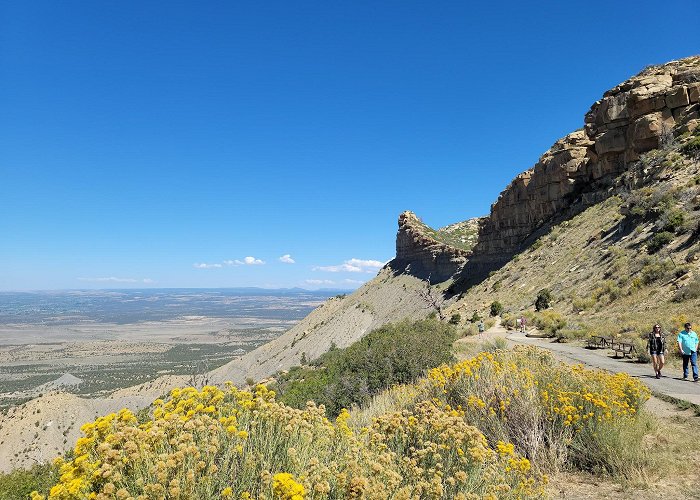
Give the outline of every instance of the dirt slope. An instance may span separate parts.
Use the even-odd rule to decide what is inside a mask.
[[[211,372],[211,381],[217,384],[228,380],[240,385],[248,378],[258,381],[299,363],[304,352],[308,359],[313,359],[328,351],[332,344],[342,348],[352,344],[373,329],[390,322],[400,321],[405,318],[416,319],[423,318],[435,310],[434,300],[442,304],[444,299],[436,286],[429,288],[426,282],[407,274],[395,274],[388,265],[373,279],[348,296],[330,299],[282,336]]]

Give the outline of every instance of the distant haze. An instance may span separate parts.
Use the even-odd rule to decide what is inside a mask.
[[[246,289],[194,289],[90,290],[27,292],[0,292],[0,325],[40,324],[44,326],[89,323],[104,323],[127,324],[147,321],[151,322],[175,320],[193,316],[200,316],[220,318],[243,318],[297,321],[303,318],[322,301],[341,291],[271,290],[250,288]]]

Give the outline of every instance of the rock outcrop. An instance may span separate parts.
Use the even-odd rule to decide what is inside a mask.
[[[517,176],[493,204],[489,216],[483,220],[474,252],[474,260],[494,263],[507,260],[512,254],[520,250],[528,237],[552,217],[575,204],[583,208],[599,201],[609,195],[613,178],[626,171],[645,152],[661,147],[675,135],[694,130],[700,125],[700,56],[689,58],[650,68],[605,93],[602,99],[593,104],[586,116],[584,128],[572,133],[557,141],[540,159],[534,167]]]
[[[502,193],[491,208],[489,216],[479,220],[478,238],[471,252],[439,237],[439,233],[427,227],[410,211],[400,214],[396,246],[396,257],[391,264],[392,268],[433,282],[441,282],[451,277],[469,262],[463,273],[484,273],[506,261],[523,247],[534,233],[554,217],[565,212],[571,207],[583,209],[608,197],[615,178],[624,172],[647,151],[661,147],[675,136],[700,127],[700,55],[649,68],[605,93],[602,99],[594,103],[584,120],[584,127],[556,141],[532,168],[518,175]]]
[[[465,263],[470,252],[442,242],[436,238],[438,233],[425,225],[420,220],[413,212],[406,211],[399,215],[398,223],[399,227],[396,239],[396,257],[389,264],[394,271],[407,273],[434,283],[442,282],[454,275]]]
[[[518,175],[502,193],[491,209],[490,216],[484,219],[479,232],[479,239],[474,251],[482,257],[490,257],[496,260],[507,255],[518,247],[535,229],[571,203],[573,195],[582,183],[589,183],[589,150],[593,144],[582,129],[570,134],[559,140],[543,155],[534,167]]]
[[[631,162],[638,160],[640,154],[662,146],[676,134],[691,130],[698,126],[700,115],[700,57],[694,57],[647,69],[605,93],[603,98],[595,103],[585,117],[585,129],[587,136],[595,143],[590,155],[592,168],[591,174],[594,179],[618,174],[625,170]]]

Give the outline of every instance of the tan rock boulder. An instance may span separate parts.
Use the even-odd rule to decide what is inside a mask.
[[[675,87],[668,92],[667,91],[665,101],[667,107],[672,109],[687,105],[690,103],[689,98],[686,87]]]
[[[627,141],[625,131],[617,128],[616,129],[608,130],[595,137],[595,150],[598,155],[602,155],[614,152],[623,152],[627,147]]]
[[[620,93],[620,94],[607,98],[604,100],[606,104],[605,109],[605,123],[607,123],[618,120],[628,118],[627,101],[628,93]]]
[[[689,101],[692,103],[696,103],[700,102],[700,83],[695,83],[688,86],[688,93]]]

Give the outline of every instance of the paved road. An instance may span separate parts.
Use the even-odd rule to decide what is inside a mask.
[[[614,373],[625,372],[639,379],[655,392],[700,405],[700,382],[682,381],[682,372],[679,368],[662,370],[662,379],[656,379],[651,364],[640,364],[628,360],[616,359],[606,354],[606,350],[589,350],[574,344],[566,343],[554,343],[549,339],[527,337],[521,332],[508,332],[498,323],[486,332],[487,337],[503,337],[511,343],[516,343],[532,345],[550,350],[558,357],[563,360],[577,362],[591,367],[603,369]]]

